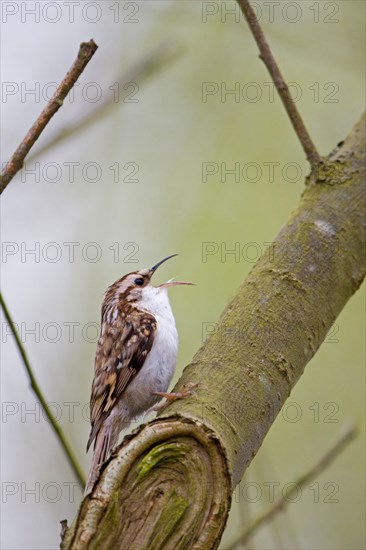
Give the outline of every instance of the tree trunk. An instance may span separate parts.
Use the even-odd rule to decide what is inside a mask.
[[[365,120],[364,116],[350,134],[319,166],[316,174],[311,173],[299,205],[267,251],[250,273],[222,314],[215,331],[186,368],[177,386],[191,382],[199,384],[193,396],[172,404],[155,421],[140,427],[134,435],[127,437],[103,467],[101,475],[91,495],[84,499],[74,524],[65,532],[61,546],[64,550],[101,548],[106,549],[210,549],[218,546],[229,513],[231,493],[258,450],[266,434],[305,367],[317,350],[343,307],[360,285],[365,275]]]

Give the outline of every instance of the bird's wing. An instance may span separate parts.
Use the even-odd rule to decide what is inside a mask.
[[[102,330],[98,343],[95,361],[95,370],[90,402],[91,426],[91,431],[87,446],[87,450],[99,431],[104,421],[120,398],[126,387],[141,368],[153,344],[157,325],[156,320],[150,313],[134,309],[124,315],[120,310],[116,319],[113,323],[102,322]]]

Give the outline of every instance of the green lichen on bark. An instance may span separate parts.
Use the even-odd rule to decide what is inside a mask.
[[[167,442],[155,447],[149,451],[147,455],[143,457],[143,458],[137,467],[137,478],[141,479],[151,472],[153,468],[160,464],[165,455],[167,455],[167,461],[173,462],[184,458],[184,452],[171,443]]]
[[[178,494],[177,490],[174,487],[167,496],[167,506],[161,509],[161,513],[159,518],[159,522],[155,525],[151,539],[148,543],[150,548],[159,548],[163,549],[168,541],[171,535],[178,527],[180,521],[183,517],[190,503],[189,498],[185,498]]]
[[[117,493],[114,493],[108,507],[103,520],[99,525],[96,535],[95,539],[91,542],[90,546],[90,550],[97,550],[101,548],[106,544],[112,544],[114,535],[118,532],[118,523],[120,518],[119,511],[120,505]]]

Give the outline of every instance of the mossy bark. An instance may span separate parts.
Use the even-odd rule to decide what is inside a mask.
[[[243,283],[221,316],[215,331],[186,368],[177,386],[190,382],[199,384],[193,396],[172,404],[155,420],[127,438],[105,465],[91,495],[84,499],[76,519],[63,538],[62,549],[210,549],[218,546],[229,513],[231,493],[259,448],[266,434],[305,367],[318,349],[341,310],[360,285],[365,275],[365,120],[364,116],[345,141],[334,150],[307,179],[307,185],[297,209]]]

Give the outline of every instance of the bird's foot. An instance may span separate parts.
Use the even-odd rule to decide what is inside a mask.
[[[166,402],[160,403],[155,406],[152,410],[156,412],[159,412],[169,405],[171,403],[179,399],[183,399],[194,394],[194,389],[198,387],[199,384],[197,383],[188,382],[188,383],[182,385],[179,392],[166,393],[168,392],[154,392],[152,394],[166,399]]]

